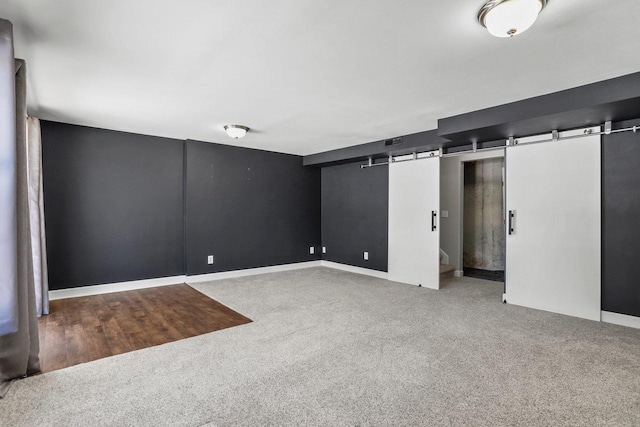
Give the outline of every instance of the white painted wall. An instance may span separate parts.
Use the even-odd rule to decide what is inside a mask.
[[[448,210],[448,218],[441,218],[440,241],[440,247],[450,256],[450,264],[454,266],[457,270],[462,270],[462,202],[463,194],[462,192],[463,162],[472,161],[490,158],[499,158],[504,157],[504,149],[498,149],[485,152],[464,154],[459,156],[445,157],[441,158],[440,181],[440,202],[441,210]]]
[[[440,172],[440,157],[432,158],[393,164],[389,165],[389,260],[388,271],[390,280],[405,283],[417,285],[439,290],[439,230],[431,231],[432,211],[439,212]]]
[[[506,297],[508,303],[599,321],[601,313],[601,165],[600,136],[591,136],[585,138],[529,145],[521,145],[507,148],[506,162],[507,210],[515,210],[515,233],[507,236]]]

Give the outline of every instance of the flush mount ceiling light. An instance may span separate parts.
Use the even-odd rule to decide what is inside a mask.
[[[479,12],[478,17],[479,22],[493,35],[497,37],[512,37],[525,31],[533,25],[542,9],[546,6],[548,0],[490,0],[483,6]]]
[[[249,130],[250,130],[248,127],[240,125],[225,125],[224,128],[228,136],[232,138],[237,139],[244,137]]]

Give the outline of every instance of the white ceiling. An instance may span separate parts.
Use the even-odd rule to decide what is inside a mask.
[[[0,17],[13,21],[16,56],[26,59],[29,73],[29,111],[33,116],[51,120],[146,134],[223,143],[304,155],[436,128],[440,118],[640,71],[640,0],[551,0],[532,29],[513,39],[495,39],[478,24],[475,17],[484,0],[270,0],[121,0],[99,1],[75,0],[2,0]],[[227,137],[222,128],[226,124],[243,124],[254,130],[238,142]]]

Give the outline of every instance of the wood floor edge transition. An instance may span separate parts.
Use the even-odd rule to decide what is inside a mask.
[[[50,302],[50,312],[38,320],[41,370],[40,374],[112,356],[168,343],[253,322],[249,318],[211,298],[185,283],[180,284],[55,300]]]

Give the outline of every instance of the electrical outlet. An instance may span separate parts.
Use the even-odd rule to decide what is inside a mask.
[[[213,255],[209,255],[207,258],[207,263],[210,265],[214,264],[214,257]]]
[[[369,252],[364,252],[364,260],[369,260]]]
[[[322,253],[325,254],[327,253],[327,251],[326,247],[323,246],[322,249]]]
[[[313,246],[309,248],[309,252],[312,256],[315,252],[315,249]]]
[[[449,214],[449,211],[447,210],[442,210],[441,215],[442,218],[448,218]]]

